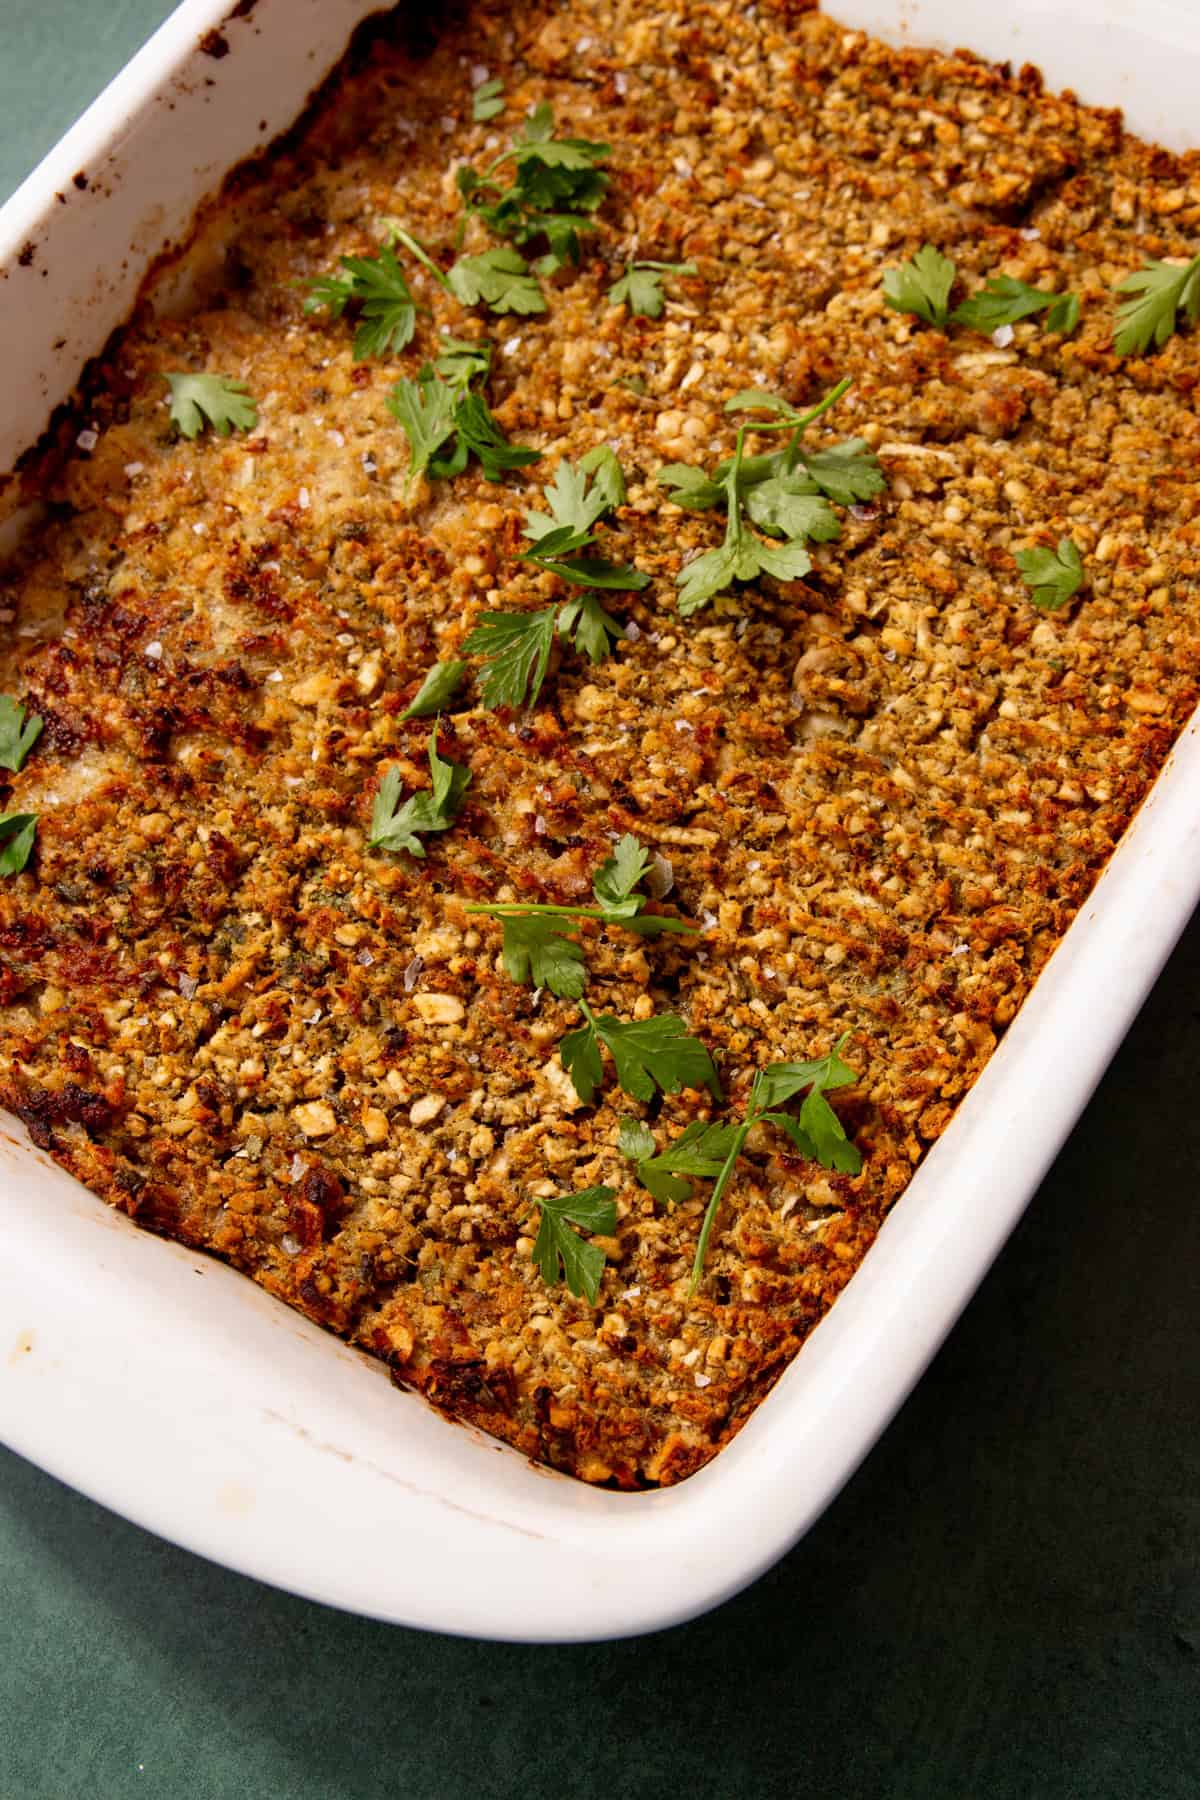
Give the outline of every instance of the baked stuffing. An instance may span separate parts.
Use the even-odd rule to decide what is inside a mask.
[[[442,1409],[586,1480],[633,1488],[687,1477],[736,1432],[847,1282],[922,1156],[944,1129],[1098,876],[1197,700],[1200,544],[1200,363],[1186,331],[1149,356],[1115,356],[1111,288],[1146,258],[1193,255],[1200,232],[1200,156],[1172,157],[1125,134],[1118,114],[1046,94],[1036,73],[882,45],[798,4],[645,6],[622,0],[522,7],[486,0],[424,44],[385,31],[328,87],[302,134],[231,187],[201,228],[221,267],[184,318],[141,310],[94,371],[65,457],[46,456],[35,484],[47,514],[0,582],[0,687],[44,718],[43,735],[0,807],[40,815],[37,858],[0,886],[0,1096],[63,1166],[142,1224],[223,1257],[311,1318],[365,1348]],[[659,1143],[728,1109],[700,1088],[642,1107],[610,1082],[583,1107],[556,1054],[579,1009],[504,973],[498,923],[463,911],[480,901],[586,902],[595,870],[626,831],[666,860],[673,906],[703,934],[650,940],[584,925],[592,1004],[627,1020],[675,1011],[711,1050],[735,1115],[764,1063],[823,1055],[842,1034],[858,1081],[834,1102],[865,1160],[859,1176],[824,1171],[759,1126],[723,1200],[698,1292],[688,1282],[707,1193],[657,1206],[615,1149],[622,1117],[650,1117]],[[568,135],[607,141],[612,186],[575,266],[549,279],[544,316],[488,318],[410,269],[424,312],[408,349],[356,363],[349,321],[304,310],[305,285],[347,255],[375,255],[393,218],[446,261],[461,217],[455,163],[484,164],[541,101]],[[439,722],[439,750],[473,776],[453,828],[427,839],[424,861],[368,848],[372,804],[384,769],[424,787],[432,721],[401,718],[432,663],[455,658],[479,614],[565,596],[560,578],[519,562],[523,517],[558,462],[613,448],[629,485],[605,546],[651,582],[610,602],[629,635],[595,667],[561,644],[533,709],[484,711],[472,687]],[[680,568],[721,540],[721,518],[671,506],[654,472],[669,460],[712,466],[733,449],[724,400],[751,385],[809,405],[847,374],[855,384],[813,440],[866,439],[887,474],[886,493],[850,511],[804,582],[740,584],[689,621],[675,611]],[[451,480],[407,482],[408,444],[385,400],[448,332],[495,342],[488,401],[510,439],[542,450],[542,462],[491,485],[475,463]],[[884,304],[882,275],[932,241],[972,289],[995,270],[1082,297],[1081,329],[1063,337],[1034,317],[997,336],[932,328]],[[618,1190],[598,1305],[544,1281],[532,1257],[538,1199],[602,1183]],[[183,440],[170,426],[164,372],[209,369],[246,383],[259,413],[250,433]],[[1036,611],[1013,558],[1066,536],[1081,550],[1087,585],[1060,613]],[[653,319],[606,300],[632,257],[691,263]],[[502,78],[506,113],[474,123],[471,84]]]

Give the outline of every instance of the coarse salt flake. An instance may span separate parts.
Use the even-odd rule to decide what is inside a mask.
[[[99,434],[96,429],[91,428],[80,431],[75,440],[78,448],[86,452],[90,452],[96,448],[99,440]]]
[[[134,461],[125,465],[124,470],[125,475],[131,479],[144,471],[144,464],[139,461]]]
[[[163,653],[163,644],[156,640],[146,645],[144,653],[147,658],[151,660],[161,660]]]
[[[300,487],[298,494],[298,504],[301,509],[307,509],[310,504],[310,493],[308,487]]]
[[[1006,348],[1013,342],[1015,334],[1012,324],[1002,324],[992,332],[992,341],[997,348]]]

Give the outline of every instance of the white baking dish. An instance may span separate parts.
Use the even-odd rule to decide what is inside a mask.
[[[848,1290],[738,1438],[707,1468],[677,1489],[633,1497],[601,1492],[545,1472],[392,1389],[384,1372],[219,1265],[143,1233],[60,1173],[13,1128],[0,1132],[0,1436],[21,1453],[135,1521],[226,1564],[305,1595],[404,1623],[510,1639],[579,1639],[644,1631],[700,1612],[747,1583],[793,1543],[842,1485],[916,1380],[1010,1231],[1092,1089],[1200,895],[1200,733],[1194,720],[1101,882],[982,1077],[904,1196]],[[7,403],[0,421],[0,470],[36,438],[90,355],[125,314],[145,265],[185,224],[225,169],[291,121],[372,0],[260,0],[247,18],[227,18],[230,0],[188,0],[0,214],[0,329]],[[846,23],[1040,66],[1094,102],[1122,104],[1136,129],[1179,147],[1197,133],[1194,97],[1200,89],[1200,13],[1193,0],[1161,0],[1130,15],[1119,0],[841,0]],[[209,29],[222,29],[230,52],[216,61],[197,46]]]

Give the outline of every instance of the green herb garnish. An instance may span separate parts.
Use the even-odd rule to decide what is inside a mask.
[[[662,315],[664,304],[662,281],[665,275],[694,275],[699,272],[692,262],[674,263],[654,261],[635,261],[626,265],[625,272],[608,291],[608,303],[614,306],[625,304],[632,315],[657,319]]]
[[[896,310],[914,315],[937,328],[944,328],[949,316],[949,295],[956,276],[956,264],[928,243],[909,260],[885,271],[883,279],[883,294],[886,304]]]
[[[475,123],[483,123],[489,121],[504,111],[506,101],[502,98],[504,91],[504,81],[500,78],[493,78],[483,81],[474,91],[472,101],[472,117]]]
[[[615,1190],[603,1185],[578,1192],[539,1201],[541,1220],[533,1248],[533,1258],[544,1281],[551,1286],[564,1279],[571,1294],[596,1304],[606,1260],[604,1252],[597,1246],[582,1239],[571,1225],[603,1235],[610,1235],[616,1228]]]
[[[618,1146],[622,1154],[635,1163],[638,1180],[661,1204],[676,1204],[691,1197],[693,1190],[692,1179],[714,1179],[719,1176],[730,1153],[738,1148],[739,1126],[697,1122],[689,1126],[660,1154],[656,1154],[656,1141],[650,1129],[640,1122],[624,1119],[620,1124]]]
[[[27,715],[23,705],[6,696],[0,696],[0,768],[18,773],[42,731],[44,722],[40,715]]]
[[[487,480],[498,482],[506,471],[538,461],[542,452],[509,442],[482,397],[467,385],[479,367],[463,373],[461,352],[453,353],[459,366],[453,379],[446,381],[431,363],[423,366],[415,380],[401,379],[388,396],[387,405],[404,430],[410,445],[409,485],[415,477],[427,470],[431,478],[446,479],[463,472],[471,456],[476,457]]]
[[[620,565],[587,553],[596,543],[592,527],[625,497],[624,481],[617,458],[606,445],[588,452],[576,466],[561,461],[550,484],[543,489],[550,511],[526,511],[526,533],[534,542],[520,557],[578,587],[596,590],[637,590],[648,586],[649,577],[629,565]],[[624,630],[590,593],[535,612],[483,614],[461,648],[482,658],[485,665],[479,688],[486,707],[534,705],[541,690],[555,636],[563,637],[592,662],[603,661]]]
[[[342,256],[339,261],[345,275],[325,275],[312,281],[304,309],[307,313],[326,308],[337,319],[352,302],[361,307],[361,320],[354,339],[353,354],[356,361],[400,351],[411,342],[415,332],[417,306],[390,243],[372,257]]]
[[[419,835],[446,831],[452,826],[472,777],[470,769],[442,759],[437,752],[438,730],[436,724],[429,744],[429,763],[432,788],[415,792],[400,805],[401,776],[394,766],[386,773],[375,800],[368,846],[394,853],[405,849],[416,858],[423,858],[426,852]]]
[[[1045,611],[1057,611],[1077,592],[1084,582],[1084,570],[1080,552],[1070,537],[1062,537],[1054,550],[1044,547],[1036,547],[1016,553],[1015,560],[1023,580],[1030,591],[1034,605]]]
[[[207,421],[218,434],[227,436],[234,430],[253,430],[258,418],[257,406],[243,382],[220,375],[175,373],[163,375],[171,390],[170,418],[183,437],[191,440],[198,436]]]
[[[481,174],[471,167],[458,170],[457,183],[469,216],[476,216],[498,236],[509,240],[522,250],[542,244],[547,248],[536,264],[535,274],[550,274],[568,259],[579,260],[579,235],[594,228],[593,216],[606,194],[610,179],[600,165],[609,153],[609,145],[576,139],[555,139],[552,110],[543,103],[529,116],[519,137]],[[512,164],[512,184],[506,188],[495,178]]]
[[[0,877],[16,875],[25,869],[32,855],[39,815],[26,813],[0,814]]]
[[[501,706],[518,707],[535,703],[544,680],[556,633],[558,609],[553,606],[533,612],[519,613],[484,612],[461,646],[467,653],[481,657],[485,665],[480,681],[480,693],[484,706],[491,709]]]
[[[1152,346],[1161,349],[1178,327],[1178,316],[1181,311],[1188,323],[1195,324],[1200,316],[1200,256],[1189,263],[1180,265],[1150,258],[1142,269],[1125,278],[1114,291],[1127,296],[1118,306],[1118,329],[1113,341],[1117,355],[1143,354]]]
[[[1069,336],[1078,324],[1080,305],[1078,295],[1038,289],[1008,275],[1002,274],[989,278],[982,289],[960,304],[949,316],[951,321],[988,335],[1002,327],[1044,311],[1047,315],[1045,322],[1047,330]]]
[[[447,279],[451,291],[464,307],[484,305],[497,314],[533,315],[546,311],[546,300],[524,257],[511,247],[500,246],[474,256],[460,257],[450,269]]]
[[[460,687],[468,671],[468,663],[452,660],[445,663],[437,663],[430,669],[410,704],[399,716],[398,723],[437,714]]]
[[[757,1123],[770,1123],[784,1131],[800,1155],[838,1172],[856,1176],[862,1165],[862,1155],[850,1141],[824,1093],[853,1083],[858,1077],[839,1057],[848,1036],[846,1032],[825,1058],[805,1062],[772,1064],[756,1073],[744,1119],[735,1127],[690,1128],[659,1157],[646,1156],[643,1139],[636,1142],[638,1168],[649,1167],[648,1191],[672,1201],[685,1197],[674,1184],[676,1177],[691,1174],[707,1179],[720,1152],[721,1159],[696,1248],[689,1293],[694,1294],[700,1282],[710,1238],[722,1198],[750,1132]],[[797,1117],[779,1110],[807,1087],[808,1092]]]
[[[625,1023],[611,1015],[594,1015],[582,997],[578,1002],[586,1024],[562,1038],[559,1048],[560,1060],[583,1104],[589,1104],[603,1079],[602,1047],[610,1052],[621,1088],[633,1097],[647,1103],[657,1090],[673,1095],[686,1087],[707,1086],[716,1098],[720,1097],[720,1084],[707,1047],[687,1031],[684,1021],[673,1013]]]
[[[597,903],[594,907],[516,902],[466,904],[464,911],[503,920],[503,955],[506,971],[513,980],[547,988],[560,997],[577,999],[583,991],[586,970],[581,947],[567,933],[570,923],[592,918],[605,926],[617,925],[643,936],[695,932],[698,928],[682,919],[646,912],[649,896],[636,892],[652,866],[652,857],[632,834],[624,834],[594,876],[593,893]]]
[[[800,448],[804,431],[845,393],[851,384],[847,377],[808,413],[799,413],[786,401],[757,389],[742,391],[726,403],[726,411],[755,409],[773,415],[738,428],[735,455],[710,475],[684,464],[667,465],[658,472],[658,482],[672,489],[671,499],[688,510],[706,510],[723,502],[728,516],[724,543],[687,564],[679,576],[679,612],[686,617],[738,581],[749,581],[764,573],[784,581],[802,578],[813,567],[804,545],[808,540],[828,541],[839,536],[840,526],[822,490],[865,497],[881,490],[884,481],[876,461],[860,439],[808,457]],[[783,449],[775,454],[745,457],[745,437],[750,430],[766,433],[784,430],[791,435]],[[766,542],[749,528],[748,521],[777,540]]]

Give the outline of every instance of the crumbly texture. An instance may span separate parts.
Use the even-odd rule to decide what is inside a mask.
[[[35,865],[0,885],[0,1095],[65,1166],[143,1224],[221,1256],[309,1316],[376,1354],[438,1406],[585,1480],[638,1487],[688,1476],[739,1428],[840,1292],[1081,905],[1196,701],[1200,621],[1200,358],[1186,329],[1150,358],[1114,358],[1112,286],[1148,256],[1194,255],[1200,230],[1200,158],[1175,158],[1124,135],[1119,119],[972,59],[886,48],[800,6],[573,0],[569,9],[484,3],[430,47],[381,41],[292,146],[247,178],[204,227],[225,257],[188,317],[137,317],[100,368],[79,423],[91,433],[43,483],[50,512],[0,589],[6,635],[0,685],[45,715],[46,734],[3,804],[42,814]],[[734,1110],[762,1063],[823,1053],[842,1031],[859,1081],[834,1101],[866,1159],[858,1178],[823,1172],[759,1127],[723,1203],[699,1294],[687,1282],[708,1186],[674,1209],[656,1207],[615,1151],[618,1119],[647,1112],[608,1083],[595,1107],[580,1106],[556,1059],[578,1009],[506,978],[497,923],[464,914],[465,900],[585,900],[594,869],[626,829],[671,861],[674,906],[706,927],[695,941],[586,929],[592,1004],[626,1019],[675,1009],[712,1050]],[[638,631],[599,667],[557,650],[540,703],[524,715],[463,706],[442,720],[441,750],[474,773],[461,818],[419,861],[366,848],[372,798],[387,767],[425,786],[429,721],[398,722],[428,665],[454,656],[478,611],[542,604],[562,586],[519,563],[522,514],[554,467],[606,441],[619,453],[630,494],[604,545],[653,579],[612,608]],[[350,320],[303,314],[301,282],[379,244],[381,217],[398,217],[448,261],[458,217],[454,161],[484,162],[544,99],[565,133],[611,142],[612,189],[579,267],[554,278],[544,318],[469,316],[417,269],[418,338],[402,355],[355,364]],[[688,622],[673,609],[680,566],[721,539],[721,517],[679,513],[652,480],[664,460],[711,464],[733,448],[723,400],[752,383],[809,404],[845,373],[856,385],[814,439],[867,438],[888,473],[887,494],[852,513],[805,583],[742,586]],[[407,444],[384,400],[447,330],[496,340],[489,399],[510,437],[544,450],[542,464],[491,487],[476,473],[406,489]],[[1083,326],[1067,341],[1024,322],[1004,348],[958,327],[943,334],[884,307],[881,275],[929,239],[957,260],[966,289],[997,270],[1082,295]],[[599,1305],[544,1284],[531,1257],[537,1198],[600,1182],[619,1190]],[[162,371],[190,367],[244,378],[261,408],[253,434],[180,442],[168,424]],[[1013,551],[1067,534],[1082,550],[1089,583],[1060,615],[1032,608]],[[607,289],[631,254],[696,263],[656,322],[607,305]],[[727,1114],[691,1090],[650,1109],[660,1148],[690,1121]],[[481,66],[506,81],[507,113],[472,124],[470,82]]]

